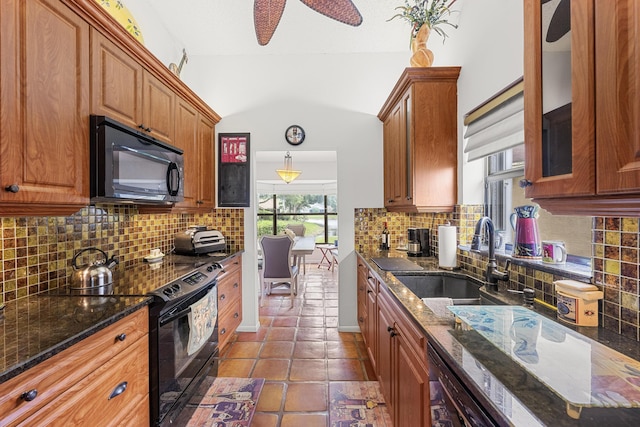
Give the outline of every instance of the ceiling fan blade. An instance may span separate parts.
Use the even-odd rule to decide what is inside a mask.
[[[346,24],[354,26],[359,26],[362,22],[362,17],[358,10],[351,0],[300,0],[306,5],[312,9],[326,16]]]
[[[557,41],[570,31],[571,27],[571,4],[570,0],[561,0],[556,9],[551,19],[546,36],[546,40],[549,44]]]
[[[258,43],[263,46],[269,43],[277,27],[285,8],[286,0],[254,0],[254,24]]]

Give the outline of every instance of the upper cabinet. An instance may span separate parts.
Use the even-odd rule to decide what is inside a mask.
[[[91,97],[92,113],[107,116],[133,128],[147,133],[151,136],[164,142],[172,143],[174,134],[174,112],[175,94],[163,83],[143,68],[141,64],[97,31],[92,29],[91,36]]]
[[[524,0],[525,34],[524,76],[525,88],[525,142],[526,158],[524,187],[526,197],[532,198],[551,213],[564,214],[640,216],[640,105],[638,71],[640,67],[640,55],[635,46],[640,34],[640,4],[634,0],[574,0],[570,2],[546,2],[539,0]]]
[[[384,142],[384,198],[386,210],[402,212],[451,212],[457,201],[457,80],[461,67],[425,67],[423,68],[406,68],[378,115],[379,119],[383,122]]]
[[[23,213],[34,215],[73,213],[89,203],[89,25],[58,0],[35,0],[31,1],[3,0],[0,4],[0,22],[2,33],[0,40],[0,94],[0,215],[15,215]]]
[[[0,40],[0,113],[0,215],[69,215],[90,204],[89,177],[89,114],[104,115],[144,132],[161,141],[183,148],[190,165],[188,173],[194,181],[190,186],[194,213],[213,208],[214,146],[214,129],[220,117],[163,64],[125,30],[94,0],[1,0],[0,5],[0,21],[2,36]],[[185,119],[182,108],[187,105],[193,116]],[[183,103],[178,108],[177,99]]]

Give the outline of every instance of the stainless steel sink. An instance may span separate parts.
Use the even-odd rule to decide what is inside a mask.
[[[393,273],[394,277],[404,285],[419,298],[432,298],[447,297],[453,300],[454,305],[474,305],[487,303],[481,300],[480,289],[482,283],[471,278],[467,277],[459,277],[444,273]]]

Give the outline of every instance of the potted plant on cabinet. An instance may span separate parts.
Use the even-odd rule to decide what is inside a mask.
[[[443,42],[448,36],[441,26],[447,25],[453,28],[457,28],[457,25],[449,22],[449,18],[452,12],[451,7],[457,0],[411,0],[413,1],[405,0],[405,5],[396,7],[398,13],[390,18],[389,21],[397,18],[403,19],[411,24],[410,43],[413,54],[410,61],[412,67],[429,67],[433,62],[433,52],[426,47],[427,40],[432,30],[443,37]]]

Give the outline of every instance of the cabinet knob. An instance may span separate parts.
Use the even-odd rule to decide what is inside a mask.
[[[224,295],[223,293],[220,297],[220,301],[222,301],[226,299],[225,293]]]
[[[368,295],[369,294],[373,293],[373,291],[369,289],[367,291]]]
[[[398,334],[397,333],[393,327],[389,326],[386,328],[390,335],[390,337],[394,337]]]
[[[226,332],[226,328],[224,328],[220,331],[220,335],[224,335]]]
[[[128,385],[128,383],[127,382],[123,382],[119,384],[118,384],[111,393],[108,399],[109,400],[116,397],[120,395],[125,392]]]
[[[126,337],[126,334],[124,333],[122,333],[118,335],[117,334],[116,339],[121,342],[125,341]]]
[[[196,204],[202,204],[205,203],[201,200],[198,200],[197,199]]]
[[[6,186],[5,189],[7,192],[18,193],[19,191],[19,186],[16,184],[13,184]]]
[[[143,124],[138,125],[138,128],[142,129],[142,130],[147,132],[151,132],[151,128],[147,127],[142,123]]]
[[[519,182],[519,187],[521,188],[525,188],[533,185],[533,182],[529,180],[525,179],[521,179]]]
[[[20,397],[23,400],[28,402],[32,401],[37,397],[38,393],[37,389],[33,389],[22,393]]]
[[[234,319],[237,319],[239,317],[239,313],[237,312],[235,313],[234,314]]]
[[[239,287],[239,285],[237,282],[233,284],[235,285],[232,287],[237,288]]]
[[[394,202],[393,199],[390,199],[386,202],[389,203],[393,203]]]

